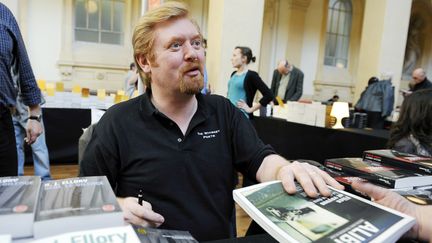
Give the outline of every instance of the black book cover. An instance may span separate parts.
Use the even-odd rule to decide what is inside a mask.
[[[172,230],[160,229],[154,228],[144,227],[133,225],[135,232],[142,243],[198,243],[190,233],[186,231]]]
[[[40,177],[34,176],[22,176],[18,177],[0,177],[0,234],[11,234],[13,238],[28,237],[33,235],[33,222],[41,181]]]
[[[432,176],[428,176],[404,169],[391,166],[383,165],[381,163],[364,160],[361,158],[337,158],[333,159],[327,159],[325,163],[326,167],[339,171],[342,171],[365,179],[371,182],[392,188],[402,188],[429,185],[432,180]]]
[[[94,229],[98,228],[120,226],[124,225],[122,212],[112,189],[108,181],[105,176],[95,176],[93,177],[82,177],[48,181],[42,183],[38,206],[36,212],[34,228],[34,232],[35,238],[45,237],[66,232]]]
[[[395,150],[386,149],[382,150],[372,150],[364,151],[363,155],[363,159],[366,160],[378,162],[407,169],[416,171],[422,173],[432,174],[432,158],[419,156],[407,153],[399,152]]]

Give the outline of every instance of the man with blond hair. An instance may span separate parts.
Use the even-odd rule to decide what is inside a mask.
[[[291,163],[275,153],[271,147],[264,145],[245,116],[225,98],[217,95],[201,95],[203,84],[204,50],[202,46],[202,36],[198,27],[191,19],[186,5],[176,2],[168,2],[148,12],[141,19],[135,29],[133,37],[134,59],[148,90],[143,95],[117,105],[108,110],[99,122],[94,131],[81,163],[80,172],[81,176],[106,175],[117,195],[126,220],[133,224],[189,231],[199,241],[222,239],[235,236],[233,225],[235,220],[232,192],[236,184],[237,171],[242,172],[244,176],[261,182],[278,179],[282,180],[285,189],[290,193],[295,193],[295,179],[302,185],[309,196],[315,197],[319,194],[329,196],[330,192],[326,184],[341,188],[342,186],[324,172],[313,166],[296,162]],[[140,206],[136,196],[139,192],[144,200]]]

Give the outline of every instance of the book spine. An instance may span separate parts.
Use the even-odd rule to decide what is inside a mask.
[[[373,173],[366,172],[355,168],[329,161],[326,161],[325,164],[326,167],[347,173],[367,180],[373,183],[379,184],[387,187],[394,188],[396,183],[393,179]]]
[[[411,163],[379,155],[378,154],[368,153],[365,152],[363,155],[363,159],[368,161],[377,162],[389,165],[397,166],[404,169],[415,171],[421,173],[423,173],[432,174],[432,169],[421,165],[417,163]]]

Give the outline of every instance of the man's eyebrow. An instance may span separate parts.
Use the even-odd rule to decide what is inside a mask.
[[[180,36],[176,36],[171,38],[166,42],[167,43],[163,46],[168,47],[174,42],[178,41],[182,42],[180,41],[184,41],[185,38]]]

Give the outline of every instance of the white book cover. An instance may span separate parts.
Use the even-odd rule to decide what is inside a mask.
[[[333,194],[329,197],[309,198],[298,184],[297,193],[291,196],[285,192],[280,181],[273,181],[244,188],[233,190],[234,200],[245,210],[247,214],[272,236],[280,242],[334,242],[338,243],[349,242],[394,242],[398,239],[414,225],[414,219],[397,211],[387,208],[349,193],[331,188]]]
[[[129,224],[128,226],[113,227],[93,230],[78,231],[66,233],[54,236],[44,238],[32,241],[30,243],[103,243],[140,243],[140,241],[134,230]]]

